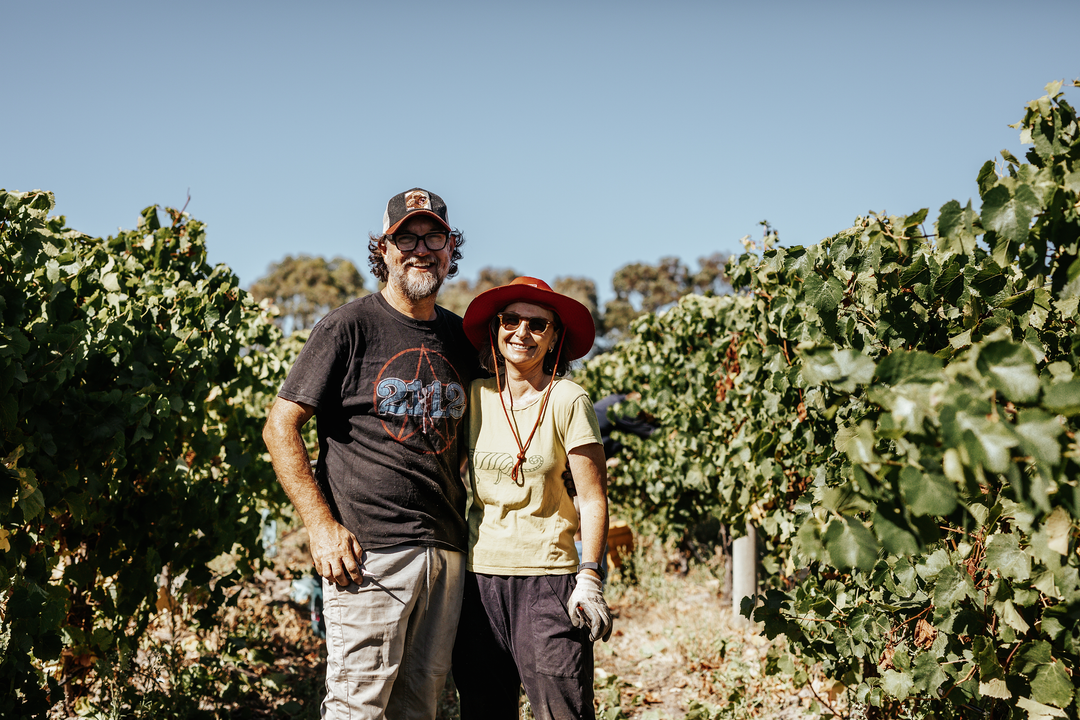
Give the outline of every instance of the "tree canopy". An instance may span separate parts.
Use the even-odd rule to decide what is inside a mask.
[[[268,300],[278,307],[279,313],[276,323],[287,332],[311,328],[320,318],[331,310],[353,299],[369,294],[364,285],[364,278],[352,261],[338,256],[328,260],[322,257],[301,254],[296,256],[288,255],[282,260],[271,265],[267,274],[251,285],[250,292],[259,301]]]
[[[683,296],[692,293],[710,296],[730,292],[731,285],[723,270],[729,256],[718,252],[698,259],[698,270],[694,273],[680,258],[673,256],[662,257],[656,266],[638,262],[625,265],[617,270],[612,281],[615,298],[605,304],[603,317],[606,338],[611,341],[618,341],[624,337],[632,321],[645,314],[654,313],[673,305]]]

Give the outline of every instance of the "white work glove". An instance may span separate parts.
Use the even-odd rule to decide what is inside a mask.
[[[590,641],[594,642],[599,638],[606,642],[609,638],[612,630],[612,616],[603,595],[602,582],[590,575],[579,573],[577,577],[577,584],[568,602],[568,612],[574,627],[581,627],[586,624],[590,631]]]

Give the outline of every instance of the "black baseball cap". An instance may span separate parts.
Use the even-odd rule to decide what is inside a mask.
[[[393,234],[405,220],[416,214],[428,215],[439,221],[447,230],[451,230],[447,217],[447,208],[445,202],[437,195],[421,188],[413,188],[391,198],[387,204],[383,220],[383,234]]]

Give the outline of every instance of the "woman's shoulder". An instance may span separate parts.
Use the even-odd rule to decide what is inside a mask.
[[[478,394],[482,391],[490,392],[498,394],[499,390],[496,377],[490,377],[473,379],[470,384],[470,393]]]
[[[565,378],[559,378],[555,380],[555,385],[552,389],[552,395],[563,401],[571,402],[581,397],[588,399],[588,394],[586,390],[572,380]]]

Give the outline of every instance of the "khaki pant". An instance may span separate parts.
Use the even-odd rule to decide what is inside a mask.
[[[394,720],[431,720],[435,716],[437,700],[450,669],[452,648],[460,612],[465,554],[439,548],[399,546],[393,548],[364,551],[363,569],[375,577],[343,588],[323,578],[324,602],[323,609],[327,630],[327,691],[321,710],[322,718],[364,720],[388,717]]]

